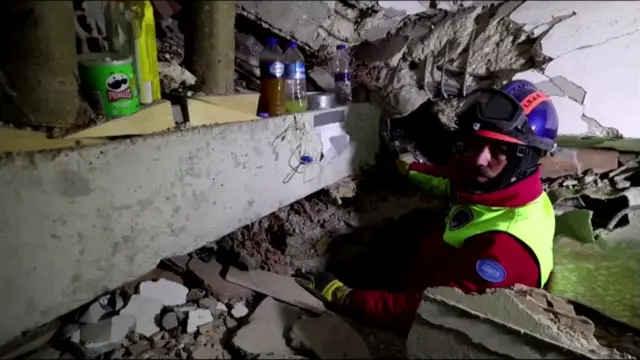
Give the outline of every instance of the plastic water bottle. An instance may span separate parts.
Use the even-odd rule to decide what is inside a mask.
[[[258,113],[267,113],[271,116],[277,116],[285,114],[285,95],[284,72],[284,57],[278,45],[278,40],[275,38],[270,38],[260,55],[260,73],[261,87]]]
[[[285,70],[285,107],[287,112],[291,113],[295,113],[307,111],[308,107],[305,61],[304,57],[297,47],[297,42],[290,41],[287,49],[284,54]]]
[[[350,103],[352,100],[351,73],[350,68],[350,56],[346,45],[342,44],[336,47],[336,53],[333,59],[333,67],[335,86],[335,98],[337,103],[342,105]]]

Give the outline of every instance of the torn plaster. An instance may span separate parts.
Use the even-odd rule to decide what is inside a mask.
[[[545,70],[545,74],[550,77],[562,76],[583,89],[586,93],[584,103],[584,115],[595,119],[605,126],[614,127],[627,137],[640,138],[640,129],[637,125],[637,115],[630,109],[630,104],[635,104],[640,96],[640,50],[637,46],[640,41],[640,32],[609,41],[601,45],[574,51],[551,62]]]
[[[567,97],[551,96],[551,99],[560,117],[559,132],[561,134],[587,134],[589,130],[588,124],[582,120],[583,112],[583,106]]]
[[[586,92],[582,87],[570,81],[563,76],[555,76],[549,80],[561,91],[562,95],[563,94],[576,102],[580,104],[584,104]]]
[[[623,1],[589,2],[556,1],[545,3],[528,1],[510,14],[510,19],[537,34],[556,17],[574,13],[576,15],[558,22],[541,40],[542,53],[552,59],[540,74],[530,70],[515,77],[530,80],[552,95],[559,111],[561,136],[579,136],[590,135],[614,137],[640,138],[640,129],[637,125],[636,115],[629,105],[637,103],[640,93],[640,50],[637,46],[640,40],[640,3]],[[578,115],[578,107],[582,102],[582,114]]]
[[[393,8],[400,11],[405,11],[407,15],[411,15],[425,11],[425,9],[429,7],[429,1],[379,1],[378,3],[381,7],[386,8]]]

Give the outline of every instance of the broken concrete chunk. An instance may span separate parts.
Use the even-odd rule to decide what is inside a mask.
[[[197,360],[200,359],[231,359],[230,355],[218,344],[214,344],[213,346],[203,346],[198,348],[192,352],[192,357]]]
[[[216,318],[224,314],[228,311],[226,305],[213,298],[208,297],[200,300],[198,305],[202,308],[208,309],[212,314],[214,318]]]
[[[206,324],[205,324],[198,327],[198,332],[201,334],[205,335],[209,334],[214,333],[216,329],[213,323],[211,322]]]
[[[247,299],[252,296],[252,291],[246,288],[237,285],[223,279],[220,273],[222,270],[222,265],[214,260],[206,263],[197,258],[193,258],[189,263],[189,270],[202,281],[206,289],[216,298],[223,301],[235,301]]]
[[[355,358],[364,359],[372,358],[370,352],[366,344],[359,334],[340,316],[333,314],[325,314],[315,318],[307,318],[296,321],[293,326],[290,335],[292,346],[302,347],[311,350],[321,359],[351,359]]]
[[[292,355],[293,351],[287,346],[285,338],[283,335],[287,333],[293,323],[301,314],[301,310],[284,303],[277,301],[273,298],[267,297],[256,309],[250,318],[250,322],[238,331],[232,341],[233,345],[247,354],[252,355],[270,353],[275,353],[283,355]]]
[[[255,359],[262,360],[270,360],[291,359],[306,359],[308,358],[298,355],[292,355],[272,354],[261,354]]]
[[[134,316],[136,320],[136,327],[135,331],[147,337],[149,337],[160,330],[155,321],[156,316],[158,315],[163,307],[163,304],[161,300],[140,295],[133,295],[127,305],[121,312],[122,316],[127,314]]]
[[[206,291],[202,289],[190,289],[186,297],[186,300],[190,302],[194,302],[199,300],[205,297],[206,295]]]
[[[228,329],[232,329],[236,327],[237,325],[237,321],[231,317],[225,317],[224,320],[225,327]]]
[[[206,309],[195,309],[197,310],[190,311],[188,316],[187,325],[187,333],[192,334],[190,333],[195,333],[199,326],[209,323],[213,321],[212,315],[210,311]]]
[[[131,354],[132,357],[139,357],[139,355],[150,348],[151,346],[150,342],[144,340],[132,344],[127,347],[127,348]]]
[[[61,352],[55,349],[50,346],[45,346],[26,358],[27,359],[40,360],[40,359],[44,360],[49,359],[57,359],[61,356]]]
[[[78,322],[85,324],[98,323],[105,315],[119,311],[124,306],[124,302],[121,296],[115,292],[102,296],[92,303],[87,308],[79,319]]]
[[[541,177],[546,178],[554,178],[569,175],[577,175],[588,169],[593,169],[596,174],[612,170],[618,168],[618,152],[614,150],[590,149],[582,149],[560,148],[553,157],[547,156],[541,160]]]
[[[179,305],[185,303],[187,300],[187,295],[189,291],[184,285],[164,279],[160,279],[156,281],[147,281],[141,284],[140,285],[140,295],[159,300],[166,306]]]
[[[183,283],[182,278],[174,273],[170,271],[163,270],[158,268],[156,268],[139,278],[131,281],[125,284],[123,288],[126,292],[132,295],[137,293],[136,290],[140,284],[146,281],[155,281],[160,279],[164,279],[175,282],[180,284]]]
[[[179,326],[179,320],[177,314],[174,312],[168,312],[163,316],[162,321],[162,328],[165,330],[170,330],[175,328]]]
[[[32,351],[40,347],[49,342],[55,333],[57,332],[61,325],[60,320],[55,320],[27,333],[22,336],[11,341],[5,344],[0,347],[0,358],[4,359],[15,358]],[[74,332],[79,330],[75,329],[68,335],[70,336]]]
[[[198,309],[197,305],[193,303],[187,303],[176,306],[170,308],[177,313],[187,313],[194,310]]]
[[[235,268],[230,268],[226,276],[229,281],[249,288],[289,304],[321,314],[327,311],[322,302],[300,286],[294,278],[260,270],[246,271],[242,271]]]
[[[88,324],[83,326],[80,331],[80,344],[85,356],[94,357],[119,347],[125,339],[128,334],[136,327],[136,319],[133,315],[122,314],[112,318],[104,320],[94,324]]]
[[[249,311],[243,302],[239,302],[235,304],[234,303],[232,310],[231,309],[231,314],[234,318],[239,319],[247,315]]]
[[[435,288],[426,290],[421,304],[407,340],[407,352],[409,358],[439,358],[443,357],[488,358],[502,357],[540,359],[547,358],[567,359],[579,357],[602,358],[622,358],[619,353],[601,346],[591,334],[585,334],[582,329],[563,325],[557,316],[559,311],[568,312],[568,316],[578,319],[559,304],[551,310],[547,304],[538,304],[539,293],[544,290],[527,291],[523,286],[516,289],[499,289],[483,295],[465,294],[453,288]]]

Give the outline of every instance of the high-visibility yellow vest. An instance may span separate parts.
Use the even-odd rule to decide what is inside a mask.
[[[551,202],[546,193],[543,192],[537,199],[523,206],[512,208],[478,205],[454,205],[447,216],[445,232],[443,236],[445,242],[455,247],[461,247],[466,239],[482,233],[498,231],[508,233],[520,240],[530,248],[535,256],[540,268],[540,287],[544,286],[548,279],[553,268],[553,242],[555,230],[555,214]],[[409,176],[410,180],[431,193],[439,195],[450,195],[450,189],[449,180],[410,171]],[[476,265],[480,273],[496,282],[506,275],[499,265],[486,260],[481,260]]]

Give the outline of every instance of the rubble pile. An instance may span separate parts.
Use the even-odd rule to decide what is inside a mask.
[[[536,359],[555,358],[560,359],[583,358],[601,358],[634,359],[632,355],[602,346],[594,336],[595,327],[592,321],[577,314],[571,304],[542,290],[516,285],[513,289],[497,289],[481,295],[473,294],[465,294],[454,288],[431,288],[426,290],[407,341],[407,354],[409,358],[525,358]]]
[[[445,100],[463,95],[477,86],[494,86],[509,79],[518,72],[541,67],[549,60],[540,51],[538,41],[547,31],[540,31],[535,35],[509,19],[508,15],[518,7],[520,3],[491,1],[481,2],[432,2],[435,7],[425,6],[424,11],[410,15],[393,8],[385,8],[374,2],[339,1],[335,2],[321,1],[292,5],[271,1],[239,1],[238,14],[281,36],[295,40],[305,49],[312,64],[309,76],[319,87],[329,91],[333,86],[328,61],[338,43],[348,43],[351,47],[355,65],[353,76],[354,85],[354,99],[373,102],[391,117],[406,116],[427,100]],[[549,28],[554,24],[544,24]]]
[[[322,255],[326,249],[324,240],[353,231],[360,227],[398,216],[420,206],[430,206],[421,200],[419,195],[407,188],[384,188],[374,179],[364,181],[358,184],[356,194],[354,181],[345,179],[328,188],[282,208],[267,216],[249,225],[243,227],[211,244],[208,251],[228,259],[234,259],[238,267],[245,269],[261,269],[285,275],[291,274],[295,269],[310,270],[323,268],[325,259]]]
[[[192,253],[192,256],[180,256],[165,260],[160,267],[138,280],[106,294],[66,316],[44,327],[47,331],[39,331],[37,337],[26,336],[16,344],[10,344],[0,349],[2,357],[51,358],[70,359],[79,358],[114,359],[229,359],[233,358],[286,359],[304,359],[310,356],[322,358],[370,358],[369,347],[356,331],[344,320],[336,315],[326,314],[319,317],[309,312],[268,297],[258,296],[252,291],[224,280],[220,274],[221,265],[214,259],[205,262]],[[335,334],[341,334],[342,341],[336,341]]]
[[[251,270],[260,269],[289,276],[294,270],[324,268],[323,255],[331,238],[362,226],[400,215],[415,207],[429,206],[410,189],[393,191],[369,180],[355,184],[345,180],[328,190],[309,196],[188,255],[165,259],[157,269],[141,278],[99,298],[37,331],[36,340],[25,335],[26,344],[12,345],[13,355],[27,354],[32,358],[97,358],[101,359],[142,358],[218,359],[247,358],[271,359],[405,357],[416,349],[398,336],[351,324],[333,314],[318,315],[312,308],[295,306],[272,290],[240,286],[230,279],[223,264]],[[540,321],[557,330],[568,326],[573,330],[553,335],[580,344],[579,350],[605,351],[608,356],[620,356],[601,345],[635,356],[640,355],[640,339],[635,332],[614,323],[591,321],[581,316],[567,303],[550,296],[545,291],[516,289],[515,294],[524,296],[523,306],[535,305],[545,309]],[[616,175],[638,166],[638,156],[603,150],[561,149],[556,157],[546,160],[543,170],[549,189],[573,189],[577,186],[606,187]],[[268,288],[270,281],[261,280],[260,284]],[[429,330],[432,337],[443,329]],[[586,181],[592,175],[599,180]],[[8,353],[5,346],[0,354]]]

